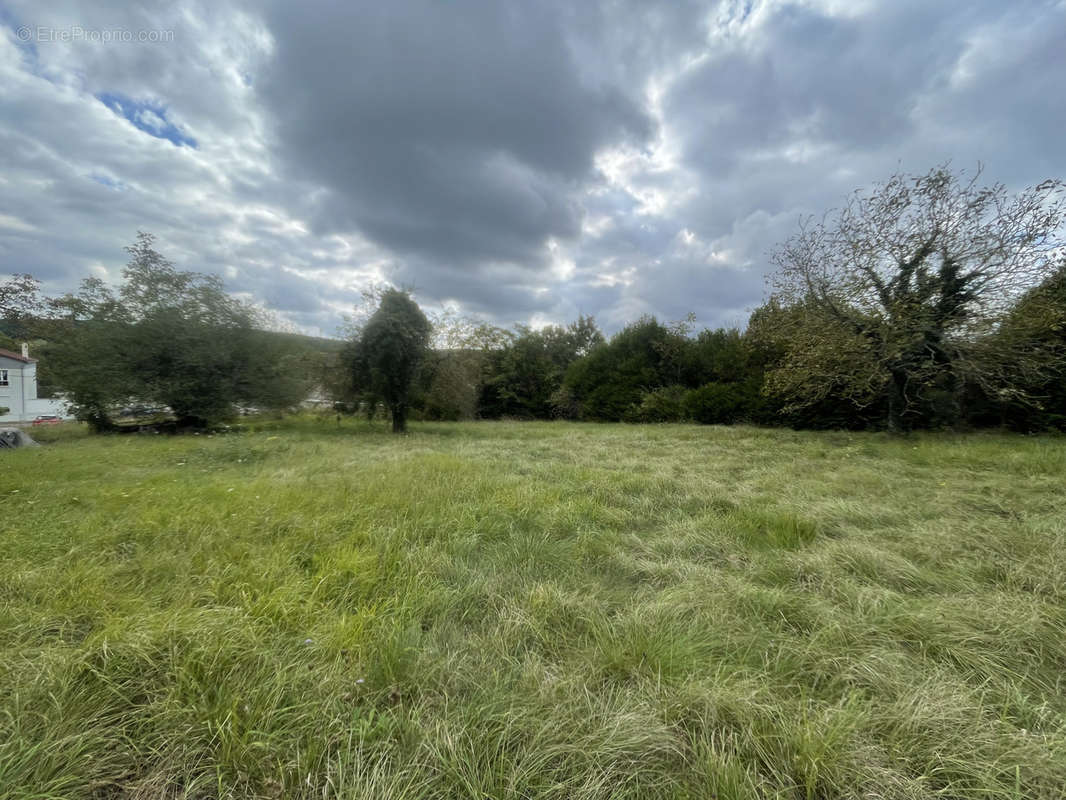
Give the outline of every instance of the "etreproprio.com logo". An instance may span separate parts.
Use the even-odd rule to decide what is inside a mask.
[[[166,43],[174,42],[174,31],[165,29],[92,28],[75,25],[67,27],[37,26],[24,25],[17,28],[16,37],[20,42],[29,43]]]

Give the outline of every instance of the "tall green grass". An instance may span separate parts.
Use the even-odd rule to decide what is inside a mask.
[[[896,440],[877,435],[680,426],[641,427],[495,423],[420,425],[402,439],[365,424],[307,419],[257,424],[231,435],[86,437],[70,426],[45,432],[46,446],[0,455],[0,798],[616,798],[1061,798],[1066,792],[1066,442],[1051,438],[919,436]]]

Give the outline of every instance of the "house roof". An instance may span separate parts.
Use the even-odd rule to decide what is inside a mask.
[[[0,357],[7,358],[25,363],[32,363],[36,362],[36,359],[23,357],[22,355],[5,349],[0,348]]]

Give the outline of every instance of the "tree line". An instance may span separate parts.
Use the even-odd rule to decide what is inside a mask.
[[[165,405],[190,426],[224,419],[240,402],[268,409],[292,406],[316,386],[341,412],[388,415],[396,432],[404,431],[407,419],[564,419],[621,422],[747,423],[816,428],[920,428],[1002,426],[1025,431],[1066,428],[1066,261],[1061,236],[1066,206],[1062,182],[1046,181],[1015,194],[942,166],[918,176],[900,174],[850,198],[841,209],[806,223],[773,254],[772,292],[744,329],[695,330],[694,316],[670,324],[645,316],[606,338],[590,316],[566,325],[506,330],[449,312],[428,318],[405,290],[375,290],[346,344],[335,356],[301,354],[264,337],[255,310],[232,299],[216,278],[178,271],[155,250],[146,233],[129,250],[131,259],[117,293],[92,278],[77,293],[41,303],[28,275],[0,285],[0,318],[9,333],[22,320],[46,321],[50,377],[70,397],[78,415],[100,429],[107,429],[114,404],[132,396]]]
[[[427,345],[419,367],[406,383],[405,409],[431,419],[500,418],[651,422],[748,423],[813,428],[882,428],[895,431],[919,428],[1002,426],[1026,431],[1066,427],[1066,260],[1061,235],[1066,209],[1063,183],[1051,179],[1012,195],[1003,184],[981,185],[980,172],[970,177],[942,166],[918,176],[899,174],[865,192],[857,192],[840,210],[807,222],[774,253],[773,291],[765,304],[754,311],[746,329],[693,330],[693,316],[670,324],[645,316],[606,339],[589,317],[568,325],[507,331],[470,325],[477,335],[434,350]],[[350,396],[372,411],[381,396],[372,377],[357,365],[370,342],[357,334],[345,354]],[[393,289],[381,298],[381,314],[404,303],[412,330],[420,313],[407,294]]]

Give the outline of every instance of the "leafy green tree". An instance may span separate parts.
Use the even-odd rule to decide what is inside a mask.
[[[785,307],[772,298],[752,313],[744,337],[748,347],[750,370],[760,375],[760,411],[757,419],[776,424],[785,424],[798,429],[864,429],[883,425],[886,409],[883,399],[871,397],[855,375],[863,369],[874,369],[862,351],[850,352],[845,348],[815,348],[790,351],[791,342],[787,338],[787,333],[805,322],[798,318],[809,311],[800,305]],[[818,394],[800,403],[780,392],[766,377],[786,363],[786,359],[809,358],[816,362],[811,368],[824,376],[825,383],[818,388]],[[858,397],[850,395],[852,391],[859,391]]]
[[[645,393],[676,383],[681,367],[684,349],[671,347],[679,334],[651,317],[644,317],[613,336],[609,342],[592,348],[588,355],[572,363],[566,372],[565,386],[580,409],[581,417],[605,421],[620,421],[626,419],[639,419],[639,406]]]
[[[449,310],[434,316],[432,320],[434,349],[425,362],[425,392],[422,398],[423,412],[429,419],[472,419],[478,416],[480,397],[489,374],[492,357],[512,340],[512,336],[505,330]]]
[[[567,371],[564,389],[553,398],[564,407],[578,406],[581,415],[591,419],[641,421],[676,421],[692,418],[702,421],[724,421],[717,416],[709,420],[702,406],[688,401],[684,392],[712,382],[723,386],[722,392],[741,398],[731,402],[729,414],[733,417],[762,421],[764,414],[763,403],[749,401],[758,394],[762,381],[763,367],[752,359],[751,344],[735,329],[702,330],[693,338],[694,314],[666,326],[650,316],[626,327],[605,344],[594,348],[586,357],[575,362]],[[743,414],[734,413],[739,402],[743,407]]]
[[[25,274],[15,274],[8,279],[0,283],[0,318],[5,320],[31,313],[40,308],[39,287],[39,281],[31,275]]]
[[[97,279],[84,280],[80,292],[53,300],[48,358],[55,384],[69,396],[76,415],[99,430],[110,428],[116,407],[131,403],[170,407],[181,427],[205,427],[231,416],[238,405],[280,409],[297,403],[307,390],[306,382],[295,366],[296,356],[257,329],[258,316],[253,309],[228,295],[218,277],[178,270],[155,249],[152,235],[140,232],[137,241],[126,249],[130,256],[118,294]]]
[[[39,289],[40,285],[37,279],[27,274],[16,274],[0,283],[0,348],[16,350],[19,338],[24,339],[29,337],[34,316],[40,312],[42,305]]]
[[[491,353],[481,397],[481,412],[483,416],[494,417],[506,416],[547,419],[555,415],[553,399],[560,390],[568,366],[605,341],[592,317],[582,316],[568,326],[549,326],[537,330],[519,325],[506,344]]]
[[[720,382],[734,382],[746,380],[752,368],[750,343],[738,329],[714,329],[701,330],[689,344],[684,357],[683,372],[687,383],[697,385],[711,381]]]
[[[97,432],[113,429],[114,410],[118,405],[133,398],[138,387],[128,359],[130,317],[112,291],[98,277],[83,280],[80,291],[49,300],[50,315],[45,322],[45,334],[48,342],[43,349],[43,361],[48,364],[53,383],[66,395],[72,413]]]
[[[987,187],[941,167],[919,176],[895,175],[868,194],[857,194],[838,212],[819,223],[807,223],[776,252],[775,301],[792,312],[778,316],[775,334],[784,356],[768,374],[768,387],[793,409],[820,403],[833,393],[863,408],[883,402],[890,431],[928,421],[931,403],[949,404],[948,416],[958,418],[965,384],[976,384],[992,395],[1025,395],[1013,366],[1033,360],[1021,339],[1002,340],[1000,348],[983,347],[1019,295],[1049,275],[1062,244],[1057,238],[1064,219],[1064,187],[1060,181],[1046,181],[1010,197],[1002,183]]]
[[[660,367],[664,372],[664,379],[675,385],[681,385],[689,379],[693,360],[693,343],[691,335],[695,328],[696,315],[691,312],[684,318],[663,327],[665,333],[652,344],[659,356]]]
[[[0,320],[0,349],[6,349],[12,351],[17,351],[18,346],[18,342],[17,338],[10,335],[6,332],[12,328],[7,326],[5,326]]]
[[[1066,429],[1066,257],[1054,272],[1038,286],[1023,295],[999,328],[982,346],[1001,352],[1013,352],[1024,347],[1029,356],[1025,360],[1006,364],[1005,368],[1016,372],[1011,383],[1021,387],[1020,393],[1002,393],[988,398],[998,409],[997,421],[1022,430],[1035,430],[1050,427]]]
[[[384,402],[392,417],[392,429],[394,433],[405,433],[413,386],[429,350],[432,331],[431,323],[408,292],[390,288],[381,293],[379,305],[352,341],[344,357],[352,376],[353,387],[371,400],[378,399]]]
[[[702,330],[692,339],[686,339],[687,347],[682,350],[684,385],[695,387],[685,393],[680,417],[706,424],[729,424],[737,422],[772,422],[772,413],[760,394],[764,376],[763,365],[750,337],[735,329]]]

